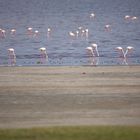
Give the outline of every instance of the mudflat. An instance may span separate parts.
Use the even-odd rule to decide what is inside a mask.
[[[0,67],[0,128],[19,128],[28,127],[49,126],[72,125],[140,125],[140,66],[99,66],[95,67],[89,66],[64,66],[60,67]]]

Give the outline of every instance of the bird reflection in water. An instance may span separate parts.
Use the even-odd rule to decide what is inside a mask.
[[[133,51],[134,47],[130,46],[126,47],[126,48],[125,52],[124,50],[122,47],[118,47],[116,48],[120,53],[121,54],[119,58],[119,61],[123,62],[120,64],[124,65],[128,65],[129,64],[128,61],[128,54],[129,54]]]

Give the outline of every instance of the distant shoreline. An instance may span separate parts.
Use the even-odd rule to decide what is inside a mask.
[[[140,65],[138,64],[133,64],[131,65],[13,65],[15,66],[9,65],[0,65],[0,67],[134,67],[132,66],[136,67],[138,66],[139,68]]]

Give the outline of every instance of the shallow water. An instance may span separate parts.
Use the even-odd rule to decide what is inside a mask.
[[[16,56],[16,65],[140,65],[140,47],[139,49],[140,42],[140,0],[72,0],[30,0],[0,0],[0,28],[6,30],[6,38],[0,38],[0,65],[12,65],[8,55],[7,48],[14,48]],[[121,59],[118,52],[115,48],[121,45],[125,50],[127,46],[133,46],[134,48],[133,52],[129,54],[127,60]],[[89,28],[89,37],[79,35],[78,37],[73,38],[68,35],[69,31],[75,32],[81,25],[84,29]],[[101,56],[93,58],[87,51],[86,47],[90,46],[93,43],[98,44],[98,49]],[[39,35],[35,36],[31,36],[27,35],[27,27],[32,27],[34,31],[37,30],[39,31]],[[48,60],[40,57],[42,57],[39,50],[42,46],[43,47],[47,48]],[[125,15],[136,16],[139,18],[133,21],[128,20],[124,20]],[[111,31],[105,31],[104,26],[107,24],[111,24]],[[15,35],[11,35],[10,31],[13,27],[17,30]],[[90,18],[90,15],[93,11],[97,16],[93,19]],[[47,31],[48,27],[52,29],[51,34],[47,35]]]

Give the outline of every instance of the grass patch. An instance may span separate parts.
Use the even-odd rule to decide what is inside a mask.
[[[63,127],[54,127],[40,128],[36,128],[18,129],[0,129],[0,140],[140,140],[140,126],[65,126]]]

